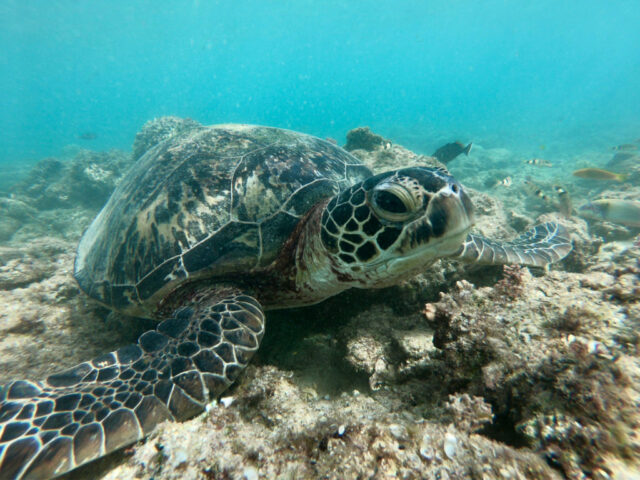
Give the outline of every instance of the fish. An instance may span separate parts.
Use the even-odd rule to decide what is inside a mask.
[[[573,209],[571,198],[568,192],[565,188],[560,185],[554,185],[553,187],[556,192],[558,199],[558,208],[561,213],[566,217],[571,217]]]
[[[552,167],[552,163],[547,160],[538,158],[532,158],[534,159],[526,160],[525,162],[526,164],[539,166],[546,167]]]
[[[634,157],[639,156],[635,153],[627,152],[617,152],[613,157],[610,162],[620,162],[628,159]]]
[[[626,143],[628,144],[623,144],[616,146],[612,148],[613,150],[622,151],[631,151],[638,150],[638,146],[634,144]]]
[[[330,143],[334,145],[337,145],[337,140],[331,137],[326,137],[325,140]]]
[[[468,156],[472,146],[472,142],[465,146],[461,142],[457,141],[455,142],[446,144],[437,149],[431,156],[434,157],[444,164],[446,164],[454,159],[458,156],[463,153]]]
[[[495,186],[499,186],[510,187],[512,184],[512,178],[509,176],[508,176],[503,179],[496,182],[495,185]]]
[[[551,203],[550,199],[544,192],[540,186],[530,179],[526,179],[524,182],[525,186],[525,191],[531,195],[537,197],[546,203]]]
[[[84,132],[78,135],[78,137],[79,139],[84,140],[93,140],[97,138],[97,134],[94,132]]]
[[[626,174],[621,174],[602,169],[596,168],[583,168],[585,169],[580,169],[573,172],[573,175],[580,178],[594,180],[611,180],[621,182],[625,181],[628,175]]]
[[[617,199],[608,199],[604,198],[593,201],[579,207],[578,211],[580,215],[586,218],[600,220],[631,227],[640,227],[640,201]]]

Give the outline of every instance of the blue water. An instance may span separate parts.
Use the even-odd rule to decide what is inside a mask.
[[[458,0],[416,1],[254,0],[248,1],[0,0],[0,163],[15,165],[46,156],[59,155],[68,144],[80,144],[94,149],[129,148],[136,132],[147,119],[168,114],[192,117],[204,123],[239,122],[281,126],[342,140],[348,130],[360,124],[427,154],[444,141],[459,139],[528,153],[546,145],[547,152],[599,149],[640,138],[640,9],[636,1],[492,1]],[[85,142],[77,137],[84,132],[95,132],[97,139]]]

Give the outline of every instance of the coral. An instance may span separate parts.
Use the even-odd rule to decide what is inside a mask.
[[[485,424],[493,422],[493,417],[491,405],[487,404],[482,397],[472,397],[466,393],[462,394],[450,395],[448,401],[445,405],[446,409],[453,415],[453,422],[458,430],[469,432],[474,432],[482,428]]]
[[[638,422],[627,365],[637,370],[636,359],[616,354],[615,329],[607,329],[607,323],[617,324],[614,318],[621,315],[614,306],[593,301],[593,293],[587,288],[578,286],[585,275],[556,273],[553,279],[525,276],[518,280],[521,290],[516,298],[504,296],[500,282],[493,288],[474,289],[470,284],[459,282],[455,290],[442,296],[441,300],[424,308],[426,317],[435,328],[434,344],[440,351],[431,355],[432,365],[439,370],[447,388],[481,396],[492,405],[496,418],[496,423],[485,431],[491,436],[518,435],[571,478],[599,471],[607,471],[606,455],[638,459],[639,446],[632,433]],[[535,291],[553,291],[553,303],[544,302]],[[540,418],[565,419],[552,428]]]
[[[527,281],[527,277],[531,276],[527,269],[518,265],[505,265],[503,268],[503,278],[495,284],[492,294],[492,298],[496,299],[503,299],[514,300],[522,295]]]
[[[246,478],[247,472],[256,473],[262,478],[324,478],[328,479],[385,478],[417,479],[422,478],[502,478],[559,479],[558,475],[540,459],[529,453],[506,447],[484,437],[459,430],[452,425],[433,424],[419,421],[411,415],[388,410],[382,401],[366,395],[342,395],[332,400],[310,395],[301,390],[291,375],[270,367],[251,367],[234,393],[235,401],[228,407],[212,405],[205,414],[182,425],[166,423],[122,465],[107,475],[106,479],[142,477],[153,477],[159,479]]]
[[[358,149],[368,151],[372,151],[391,143],[390,141],[372,132],[369,127],[359,127],[349,131],[346,136],[346,143],[344,147],[347,151],[350,151]]]
[[[640,178],[640,156],[635,152],[618,152],[608,162],[605,167],[606,168],[616,172],[622,172],[628,175],[626,180],[630,183],[638,185]]]
[[[136,135],[133,145],[133,161],[137,161],[141,157],[152,147],[172,136],[201,126],[200,122],[187,118],[181,118],[173,116],[164,116],[146,122],[141,129]]]
[[[463,266],[451,260],[441,260],[402,285],[372,292],[353,290],[310,308],[270,313],[263,346],[241,380],[203,414],[186,423],[165,423],[145,442],[77,471],[70,478],[232,478],[450,478],[603,479],[639,471],[637,399],[640,395],[640,251],[621,241],[604,243],[581,218],[564,219],[576,247],[570,258],[546,272],[518,267]],[[100,154],[78,150],[70,161],[48,159],[35,167],[29,178],[0,199],[0,233],[12,243],[0,245],[0,379],[37,378],[132,342],[149,325],[105,310],[82,295],[72,277],[74,247],[79,236],[99,207],[99,201],[87,202],[89,196],[104,200],[131,162],[130,156],[117,151]],[[523,196],[514,189],[489,194],[467,187],[476,205],[477,231],[487,236],[510,238],[534,222],[558,219],[554,212],[535,218],[541,207],[525,213]],[[515,158],[509,151],[477,147],[473,156],[452,163],[462,179],[479,188]],[[376,170],[437,163],[389,141],[352,152]],[[181,129],[198,127],[196,122],[165,118],[147,124],[136,140],[134,157]],[[494,164],[491,171],[476,160]]]
[[[93,152],[82,149],[74,149],[74,157],[65,161],[49,158],[37,163],[23,180],[11,186],[8,193],[0,197],[0,241],[20,243],[40,236],[65,238],[75,242],[99,209],[103,206],[131,163],[131,156],[115,149],[107,152]]]
[[[137,337],[140,325],[130,319],[121,323],[116,314],[107,317],[108,311],[91,302],[80,291],[72,276],[75,245],[61,239],[41,237],[17,246],[0,246],[0,343],[0,384],[19,378],[42,378],[54,371],[59,371],[131,342]]]
[[[87,208],[97,209],[103,206],[130,163],[130,156],[115,149],[109,152],[94,152],[86,150],[80,150],[73,159],[63,162],[53,159],[46,159],[38,163],[24,180],[15,185],[11,190],[13,195],[31,206],[41,210],[49,210],[59,208],[69,208],[81,205]]]
[[[356,157],[371,169],[374,173],[378,173],[392,169],[396,169],[414,166],[427,166],[447,169],[435,158],[423,155],[419,155],[398,144],[385,143],[373,150],[356,149],[349,152]]]

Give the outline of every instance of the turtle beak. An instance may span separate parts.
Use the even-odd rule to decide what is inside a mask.
[[[455,182],[451,182],[439,191],[428,204],[426,215],[430,222],[433,233],[436,238],[444,235],[453,236],[462,232],[467,232],[474,223],[473,206],[470,199],[459,183]]]

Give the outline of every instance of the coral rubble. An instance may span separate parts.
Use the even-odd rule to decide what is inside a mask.
[[[240,479],[269,478],[429,478],[596,479],[640,477],[637,403],[640,397],[640,250],[623,241],[630,232],[586,223],[582,218],[563,219],[545,204],[525,210],[528,201],[518,192],[487,193],[484,184],[498,178],[511,160],[508,151],[477,148],[474,154],[495,161],[495,166],[474,180],[470,193],[476,206],[476,229],[489,237],[508,237],[540,220],[560,219],[571,230],[575,248],[570,257],[546,272],[522,267],[477,267],[441,260],[405,284],[373,292],[347,292],[314,307],[271,313],[263,346],[239,382],[201,415],[184,423],[163,423],[147,441],[74,472],[68,478]],[[102,154],[82,150],[70,161],[48,159],[39,163],[27,178],[0,199],[0,280],[0,383],[17,378],[36,378],[129,343],[148,325],[107,311],[81,294],[71,275],[76,241],[130,164],[155,143],[197,122],[165,117],[148,123],[136,139],[133,156],[114,151]],[[440,165],[430,157],[418,155],[362,128],[348,135],[348,148],[376,171],[410,165]],[[473,159],[455,168],[473,171]]]

